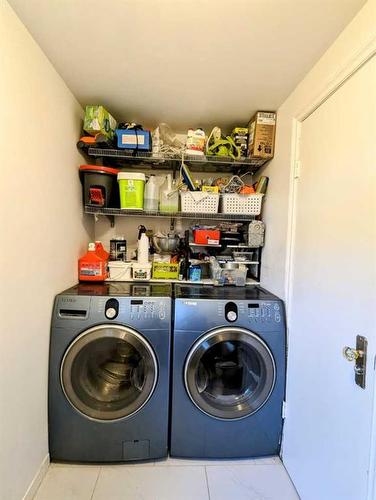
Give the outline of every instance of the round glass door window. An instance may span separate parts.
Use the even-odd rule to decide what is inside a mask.
[[[115,420],[127,417],[139,411],[147,402],[151,396],[156,384],[158,371],[156,357],[149,343],[137,332],[126,327],[101,325],[90,329],[78,336],[76,340],[70,345],[63,359],[61,367],[61,384],[66,397],[73,407],[84,415],[90,418],[104,421]]]
[[[228,420],[244,418],[258,411],[268,400],[274,387],[276,373],[274,360],[272,354],[266,344],[255,334],[247,330],[235,327],[231,328],[223,327],[207,333],[196,342],[189,353],[186,360],[184,374],[186,389],[192,401],[201,411],[215,418]]]

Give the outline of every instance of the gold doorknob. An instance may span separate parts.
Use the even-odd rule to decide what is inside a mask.
[[[343,354],[346,359],[350,362],[356,361],[358,358],[362,357],[364,353],[363,352],[362,350],[358,350],[350,347],[349,346],[345,346],[343,349]]]

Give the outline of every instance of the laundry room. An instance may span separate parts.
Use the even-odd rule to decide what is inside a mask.
[[[0,500],[376,500],[376,175],[376,0],[137,0],[90,0],[1,0],[0,5],[0,74],[2,173],[1,193],[2,245],[0,384]]]

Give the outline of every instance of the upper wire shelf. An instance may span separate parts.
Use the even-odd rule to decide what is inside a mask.
[[[180,164],[182,160],[182,155],[155,154],[146,152],[130,152],[125,150],[104,148],[89,147],[87,152],[88,156],[98,158],[106,158],[112,163],[120,166],[135,167],[142,165],[146,168],[157,169],[171,169],[173,165]],[[227,171],[231,172],[238,171],[248,172],[253,174],[270,160],[256,157],[235,160],[230,157],[212,156],[204,156],[184,155],[184,161],[194,171],[210,172]]]

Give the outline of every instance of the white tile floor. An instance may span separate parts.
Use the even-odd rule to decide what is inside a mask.
[[[209,461],[170,459],[144,464],[97,466],[51,464],[47,474],[35,496],[35,500],[298,500],[299,498],[281,462],[277,457],[249,460],[217,460]]]

